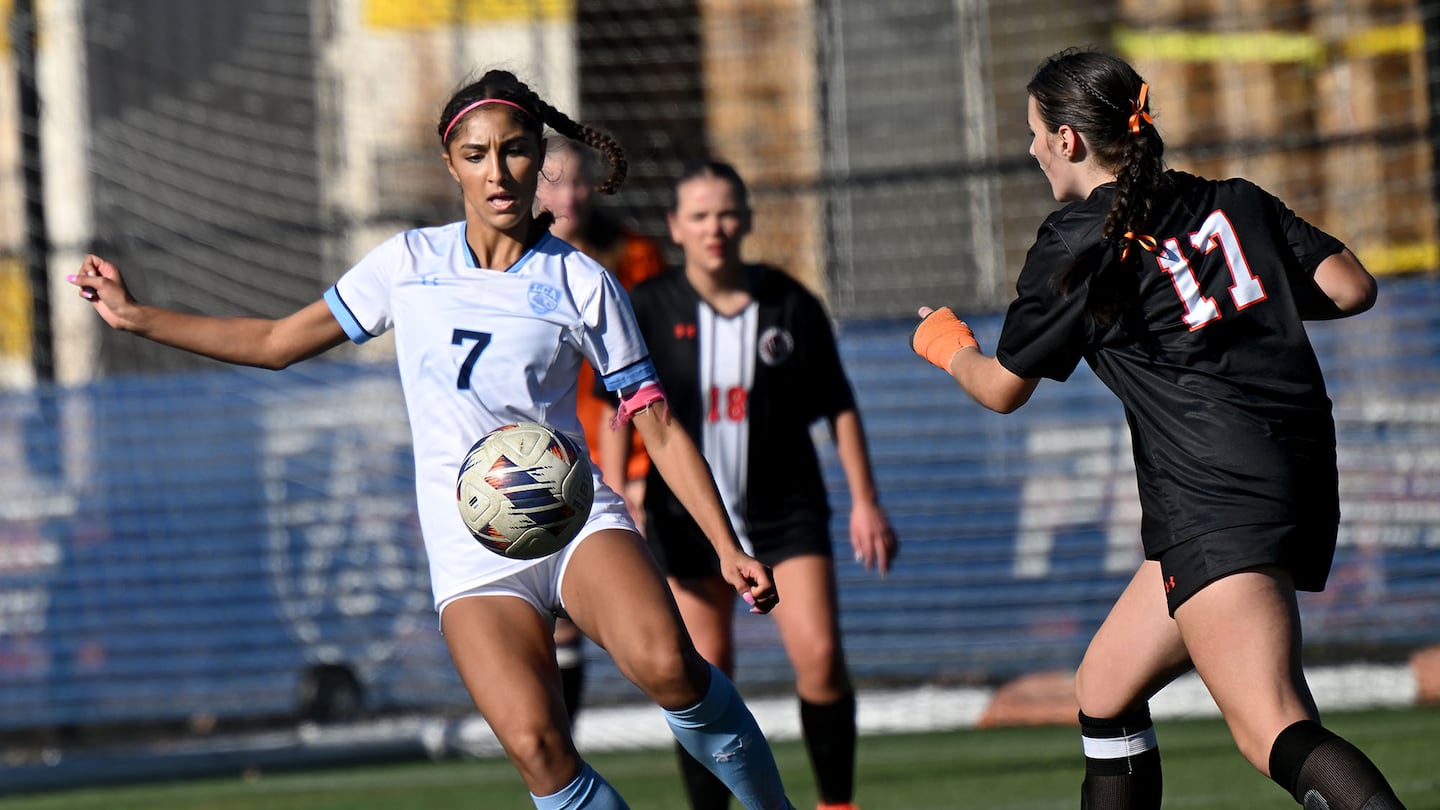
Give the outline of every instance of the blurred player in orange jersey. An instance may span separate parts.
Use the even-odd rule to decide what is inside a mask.
[[[591,155],[568,138],[552,134],[546,141],[546,155],[537,192],[537,205],[554,216],[551,232],[608,268],[626,290],[662,271],[662,258],[656,243],[629,229],[594,205],[595,172]],[[554,638],[562,677],[564,701],[573,723],[580,706],[584,678],[583,637],[573,623],[562,617],[557,620]],[[615,413],[613,404],[595,395],[594,371],[588,362],[582,364],[577,391],[577,410],[596,469],[607,469],[600,457],[600,431],[608,430]],[[606,482],[624,497],[639,528],[644,531],[642,501],[649,460],[641,440],[636,442],[626,462],[626,480]]]

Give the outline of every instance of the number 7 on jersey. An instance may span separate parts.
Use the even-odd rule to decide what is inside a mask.
[[[457,377],[457,390],[469,390],[471,386],[471,377],[475,363],[491,339],[492,334],[460,329],[455,329],[452,334],[452,345],[463,346],[466,341],[475,341],[473,345],[462,362]]]

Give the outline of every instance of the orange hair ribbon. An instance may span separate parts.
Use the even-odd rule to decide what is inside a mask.
[[[1124,238],[1130,241],[1122,250],[1120,257],[1121,262],[1126,260],[1131,246],[1137,244],[1144,250],[1153,254],[1159,252],[1159,244],[1155,237],[1149,235],[1137,234],[1131,231],[1126,231]]]
[[[1154,127],[1153,117],[1145,109],[1148,92],[1148,83],[1142,83],[1137,101],[1132,102],[1133,112],[1128,121],[1130,131],[1136,135],[1140,132],[1142,120]]]

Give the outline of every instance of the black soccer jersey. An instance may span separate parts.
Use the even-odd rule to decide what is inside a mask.
[[[819,301],[797,282],[781,271],[761,266],[749,266],[750,290],[758,307],[754,345],[753,388],[740,400],[726,396],[718,397],[721,409],[743,400],[749,421],[745,517],[750,538],[801,527],[825,531],[830,514],[824,481],[809,429],[813,423],[855,408],[852,390],[842,367],[830,322]],[[637,286],[631,294],[634,310],[672,412],[704,453],[702,423],[712,416],[714,395],[702,390],[698,319],[705,304],[678,268]],[[703,541],[703,535],[653,466],[647,481],[647,521],[657,533],[689,533]]]
[[[1148,557],[1198,534],[1244,525],[1267,524],[1313,525],[1332,532],[1339,518],[1334,425],[1322,375],[1302,322],[1300,303],[1315,293],[1313,274],[1321,261],[1344,248],[1340,242],[1299,218],[1275,197],[1245,180],[1213,181],[1170,171],[1174,192],[1152,230],[1160,249],[1118,266],[1115,251],[1096,249],[1115,189],[1112,183],[1097,188],[1088,199],[1067,205],[1046,219],[1028,256],[995,353],[1002,366],[1021,377],[1066,379],[1082,357],[1123,403],[1132,435],[1143,512],[1142,533]],[[1121,309],[1111,318],[1096,319],[1087,308],[1089,280],[1066,295],[1057,277],[1078,261],[1093,262],[1109,289],[1126,290]]]

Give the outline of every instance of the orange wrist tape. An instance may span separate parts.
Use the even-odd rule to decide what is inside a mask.
[[[958,319],[950,307],[942,307],[932,312],[918,324],[912,336],[912,347],[915,352],[936,366],[949,373],[950,362],[956,352],[967,347],[979,348],[970,326]]]

